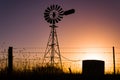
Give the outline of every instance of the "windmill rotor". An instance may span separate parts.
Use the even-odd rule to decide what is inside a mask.
[[[59,20],[60,22],[63,17],[63,14],[64,12],[62,8],[58,5],[52,5],[48,7],[47,8],[44,13],[44,17],[47,22],[51,24],[54,24],[59,22]]]

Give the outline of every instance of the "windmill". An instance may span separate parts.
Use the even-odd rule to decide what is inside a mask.
[[[47,44],[47,45],[44,55],[42,64],[45,66],[58,67],[62,69],[62,63],[60,51],[59,44],[57,36],[57,33],[56,28],[59,26],[56,26],[56,22],[57,23],[62,20],[64,15],[68,15],[74,13],[75,11],[76,10],[72,9],[65,11],[60,7],[62,6],[56,5],[49,5],[51,6],[47,7],[44,13],[44,17],[47,22],[51,24],[50,25],[49,28],[50,26],[51,30]]]

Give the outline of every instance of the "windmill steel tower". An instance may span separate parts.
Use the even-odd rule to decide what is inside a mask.
[[[52,5],[48,7],[47,8],[44,13],[44,17],[47,22],[51,24],[49,27],[51,28],[51,30],[48,41],[47,45],[43,59],[43,66],[58,67],[62,69],[62,63],[60,51],[58,39],[57,34],[56,28],[59,27],[54,24],[58,23],[62,19],[64,15],[68,15],[73,13],[76,11],[74,9],[66,10],[68,11],[63,11],[63,9],[58,5]]]

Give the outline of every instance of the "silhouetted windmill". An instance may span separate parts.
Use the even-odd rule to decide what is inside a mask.
[[[51,31],[49,37],[47,45],[44,56],[43,61],[43,65],[45,66],[58,67],[62,69],[62,63],[60,51],[59,46],[59,42],[58,41],[56,29],[58,26],[54,25],[57,23],[62,19],[64,15],[68,15],[74,13],[75,11],[76,10],[72,9],[65,11],[58,5],[52,5],[48,7],[47,8],[44,13],[44,17],[47,22],[51,24],[50,27],[51,27]]]

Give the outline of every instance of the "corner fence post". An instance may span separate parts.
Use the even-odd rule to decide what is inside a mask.
[[[13,69],[13,47],[9,47],[8,52],[8,72],[9,74],[12,73]]]

